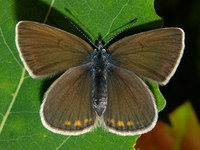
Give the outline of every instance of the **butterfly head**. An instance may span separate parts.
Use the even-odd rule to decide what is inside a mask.
[[[102,47],[104,46],[102,40],[97,40],[97,46],[96,50],[99,51],[104,51],[106,50]]]

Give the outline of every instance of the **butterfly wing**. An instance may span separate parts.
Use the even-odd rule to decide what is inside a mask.
[[[29,73],[33,77],[40,77],[52,75],[62,71],[66,70],[71,67],[80,65],[86,62],[90,54],[93,50],[90,45],[80,38],[67,32],[61,30],[44,24],[28,21],[20,21],[16,26],[16,44],[22,60],[25,66]]]
[[[92,85],[92,81],[90,73],[88,70],[90,65],[86,64],[78,67],[73,67],[69,69],[60,77],[52,84],[45,95],[41,108],[40,113],[43,125],[48,129],[53,132],[62,134],[67,135],[75,135],[82,134],[89,131],[93,129],[95,123],[96,115],[92,107],[91,98]]]
[[[111,45],[107,50],[110,54],[112,63],[123,68],[125,68],[132,71],[138,75],[144,77],[148,78],[157,82],[163,85],[167,83],[175,71],[181,58],[183,52],[184,46],[184,31],[179,28],[161,28],[163,29],[158,29],[146,32],[141,33],[127,37]]]
[[[107,108],[103,115],[105,125],[108,130],[114,133],[121,135],[135,135],[144,133],[150,130],[154,127],[157,120],[157,109],[154,101],[155,101],[153,96],[151,92],[143,81],[132,72],[118,67],[111,64],[110,70],[108,74],[108,101]]]

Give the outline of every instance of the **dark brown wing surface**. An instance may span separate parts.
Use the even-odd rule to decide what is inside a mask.
[[[45,95],[43,103],[41,107],[40,115],[44,126],[48,129],[56,133],[67,135],[76,135],[84,133],[89,131],[93,128],[95,123],[96,117],[95,111],[93,110],[91,101],[92,81],[91,76],[88,70],[88,64],[68,69],[64,74],[53,83]]]
[[[104,114],[104,119],[105,125],[108,129],[108,130],[117,134],[124,135],[132,135],[141,134],[146,132],[150,130],[154,127],[157,120],[157,109],[154,101],[155,101],[153,96],[151,92],[142,80],[136,76],[133,72],[111,65],[110,71],[108,75],[108,103],[107,108]]]
[[[109,47],[107,51],[110,53],[111,57],[112,63],[123,68],[125,68],[132,71],[138,75],[148,78],[157,82],[161,84],[166,84],[171,77],[175,71],[178,65],[182,55],[184,47],[184,33],[182,29],[178,28],[164,28],[141,33],[127,37],[115,43]]]
[[[22,60],[25,66],[29,73],[33,77],[40,77],[52,75],[64,70],[66,70],[71,67],[81,65],[86,61],[93,49],[90,45],[80,38],[67,32],[61,30],[47,25],[29,21],[20,21],[16,26],[16,44]]]

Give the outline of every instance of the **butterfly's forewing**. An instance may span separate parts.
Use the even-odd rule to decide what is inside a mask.
[[[88,70],[90,65],[86,64],[78,67],[73,67],[69,69],[60,77],[53,83],[45,95],[43,103],[41,107],[40,113],[42,120],[42,122],[46,128],[56,133],[67,135],[76,135],[84,133],[89,131],[93,128],[95,123],[96,115],[92,107],[91,99],[92,83],[90,72]]]
[[[158,29],[133,35],[120,40],[109,47],[107,51],[110,53],[112,62],[116,65],[127,69],[132,71],[138,75],[148,78],[157,82],[161,84],[166,84],[171,77],[175,71],[177,67],[183,52],[184,46],[184,33],[182,29],[178,28],[161,28],[163,29]]]
[[[107,108],[104,114],[104,119],[105,125],[108,129],[110,131],[117,134],[122,135],[135,135],[144,133],[150,130],[154,127],[157,120],[157,109],[154,100],[154,98],[151,92],[142,80],[136,76],[133,72],[111,65],[110,70],[108,74],[108,101]]]
[[[18,49],[20,53],[21,58],[25,66],[29,73],[33,77],[41,77],[51,75],[67,69],[71,67],[80,65],[84,63],[90,55],[93,50],[91,46],[83,40],[76,36],[69,33],[53,27],[47,25],[29,21],[20,21],[16,26],[16,44]]]

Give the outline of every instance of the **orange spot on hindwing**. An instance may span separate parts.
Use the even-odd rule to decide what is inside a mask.
[[[131,121],[127,121],[127,126],[132,126],[133,124],[133,122]]]
[[[117,126],[120,127],[124,127],[124,125],[123,121],[118,120],[120,121],[117,122]]]
[[[71,121],[68,121],[68,119],[65,123],[65,125],[70,126],[71,125]]]
[[[114,125],[114,119],[107,119],[107,122]]]
[[[82,124],[80,120],[78,120],[74,122],[74,126],[76,127],[80,127]]]
[[[84,123],[87,124],[91,122],[92,120],[92,118],[86,118],[85,120],[84,118]]]

